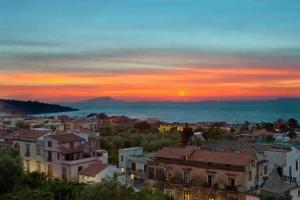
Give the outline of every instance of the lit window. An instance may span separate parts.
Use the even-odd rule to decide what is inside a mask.
[[[167,171],[167,177],[166,175],[167,180],[170,180],[172,177],[172,171],[173,170],[169,169]]]
[[[30,160],[27,160],[25,161],[26,165],[26,171],[29,172],[30,172]]]
[[[37,168],[36,168],[39,173],[41,170],[41,162],[40,161],[36,161]]]
[[[50,177],[54,176],[53,175],[52,165],[48,165],[48,176]]]
[[[190,194],[185,192],[183,194],[183,200],[192,200],[190,198]]]

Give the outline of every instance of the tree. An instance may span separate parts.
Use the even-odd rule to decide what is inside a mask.
[[[28,123],[22,122],[21,121],[16,123],[16,128],[19,129],[27,129],[25,130],[30,129],[30,125]]]
[[[97,118],[99,116],[95,113],[91,113],[87,115],[87,118]]]
[[[134,128],[139,130],[142,131],[148,130],[152,127],[151,126],[147,121],[139,121],[141,122],[137,122],[134,126]]]
[[[186,125],[183,129],[181,137],[181,142],[183,146],[186,146],[188,143],[190,139],[193,135],[194,133],[192,128],[187,126]]]
[[[144,190],[136,194],[134,200],[173,200],[173,198],[171,197],[166,196],[162,193],[155,190],[147,189],[145,190]]]
[[[24,175],[22,182],[22,184],[27,186],[31,188],[37,188],[43,185],[44,184],[46,184],[48,180],[47,175],[45,173],[41,173],[36,171],[35,172],[27,173]]]
[[[107,120],[108,118],[108,117],[105,113],[101,113],[98,115],[98,119],[103,120]]]
[[[18,183],[22,180],[23,174],[23,163],[21,158],[20,157],[18,150],[9,146],[1,145],[0,146],[0,194],[3,193],[8,192],[13,190]]]
[[[116,176],[112,178],[104,178],[101,183],[97,183],[93,185],[88,185],[83,191],[81,197],[82,200],[130,200],[134,198],[134,190],[126,185],[124,185],[119,182],[118,181]]]
[[[289,130],[288,136],[292,139],[296,137],[297,136],[295,131],[293,127],[290,127]]]
[[[212,127],[208,129],[203,132],[203,137],[207,140],[218,140],[224,138],[225,135],[226,137],[227,131],[225,129],[221,129],[217,127]]]
[[[268,123],[263,123],[262,126],[262,128],[266,129],[267,131],[272,132],[274,131],[274,124],[272,123],[266,122]]]
[[[293,118],[290,118],[288,121],[288,126],[294,128],[295,128],[299,125],[297,120]]]

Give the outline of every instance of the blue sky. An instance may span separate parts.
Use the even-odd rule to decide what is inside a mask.
[[[210,73],[217,73],[218,79],[206,81],[226,85],[235,85],[237,89],[231,91],[230,96],[240,95],[245,96],[253,94],[243,94],[238,91],[245,91],[237,87],[242,85],[247,87],[245,80],[253,84],[252,93],[263,95],[263,91],[255,92],[267,85],[273,86],[274,95],[296,96],[300,89],[299,76],[297,72],[300,68],[300,0],[117,0],[10,0],[0,0],[0,89],[5,92],[5,97],[23,97],[29,94],[22,93],[24,84],[35,87],[42,86],[71,84],[71,78],[65,76],[70,82],[50,79],[47,83],[39,81],[33,82],[19,81],[15,83],[11,79],[17,75],[37,75],[33,73],[90,73],[90,77],[96,73],[100,76],[111,72],[111,80],[127,73],[135,73],[137,81],[137,73],[147,73],[173,71],[185,70],[186,75],[191,70],[202,70],[211,69]],[[244,70],[240,75],[236,75],[232,80],[240,80],[234,83],[228,82],[227,78],[233,68]],[[116,83],[108,88],[116,90],[113,94],[120,97],[125,92],[121,89],[117,90],[123,83]],[[251,69],[261,69],[260,74],[255,75],[255,80],[249,75]],[[194,87],[204,84],[196,81],[193,86],[188,85],[186,90],[192,91]],[[169,85],[176,81],[162,75],[160,81],[167,79]],[[145,84],[155,83],[153,76],[149,76]],[[104,86],[91,80],[91,87]],[[204,95],[198,93],[190,96],[195,99]],[[156,88],[149,88],[152,90],[163,96],[162,92]],[[209,95],[218,96],[218,90],[213,94],[205,94],[208,99]],[[12,92],[11,86],[19,87],[16,92]],[[289,86],[289,92],[284,94],[285,88]],[[282,70],[268,73],[268,70]],[[137,92],[133,89],[126,94]],[[179,94],[186,93],[181,88]],[[107,90],[105,95],[111,95]],[[229,69],[225,73],[222,69]],[[217,72],[212,69],[221,70]]]
[[[22,48],[10,50],[10,45],[25,45],[28,51],[40,51],[43,46],[52,47],[51,51],[75,51],[74,47],[81,47],[81,51],[91,51],[101,49],[113,50],[118,49],[168,49],[212,51],[238,51],[287,53],[286,49],[292,54],[299,51],[300,41],[300,1],[296,0],[285,1],[281,0],[229,0],[223,1],[215,0],[191,0],[187,1],[177,0],[125,0],[119,1],[109,0],[87,1],[71,0],[56,0],[46,1],[34,0],[30,1],[22,0],[0,0],[0,37],[1,51],[13,52],[22,51]]]

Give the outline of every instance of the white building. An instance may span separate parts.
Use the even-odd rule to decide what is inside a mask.
[[[13,144],[15,148],[19,149],[21,157],[23,158],[24,162],[24,169],[29,172],[37,171],[44,172],[45,172],[44,157],[44,136],[50,133],[45,131],[29,130],[25,130],[23,131],[18,131],[13,133],[14,138],[13,140]]]
[[[143,147],[134,147],[130,148],[125,148],[119,149],[119,160],[118,158],[119,163],[118,167],[124,170],[126,170],[127,165],[128,161],[128,158],[131,156],[136,156],[143,155]]]
[[[92,148],[84,139],[74,134],[71,133],[67,134],[61,134],[49,135],[45,137],[45,142],[44,146],[45,155],[47,170],[47,174],[56,178],[69,179],[78,178],[79,172],[86,168],[91,164],[96,162],[100,162],[104,164],[108,164],[108,155],[106,150]]]
[[[300,184],[300,162],[299,164],[300,156],[300,152],[297,148],[293,147],[285,147],[287,148],[279,147],[274,147],[264,152],[265,157],[268,161],[268,170],[272,171],[275,167],[277,170],[279,175],[287,182],[294,182]]]
[[[79,174],[79,180],[80,182],[89,183],[97,183],[101,182],[103,178],[108,177],[112,178],[114,174],[118,171],[116,166],[104,164],[101,162],[97,162],[90,164],[87,168],[83,169]]]

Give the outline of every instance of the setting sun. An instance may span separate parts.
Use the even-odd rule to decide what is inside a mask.
[[[186,92],[181,90],[182,91],[178,91],[178,96],[182,97],[185,96],[186,96]]]

